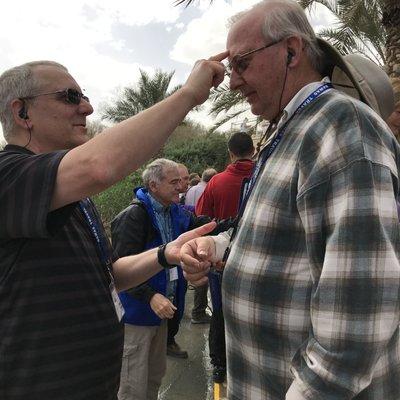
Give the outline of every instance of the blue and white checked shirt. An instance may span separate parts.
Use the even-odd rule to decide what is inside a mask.
[[[170,206],[165,206],[158,201],[148,192],[148,196],[152,205],[158,228],[159,228],[161,237],[163,243],[167,243],[173,240],[173,229],[171,215],[170,210]],[[171,271],[166,268],[167,280],[166,297],[172,301],[174,300],[176,293],[177,281],[175,280],[171,281],[170,276]]]

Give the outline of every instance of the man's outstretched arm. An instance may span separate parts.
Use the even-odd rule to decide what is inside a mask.
[[[120,180],[139,167],[158,151],[173,131],[182,121],[191,109],[207,100],[211,87],[216,87],[221,83],[224,77],[224,67],[221,62],[229,53],[223,52],[207,60],[202,60],[197,62],[184,86],[169,97],[150,108],[106,130],[86,143],[68,152],[62,160],[58,169],[56,184],[51,205],[52,210],[94,194],[98,193]]]
[[[138,285],[144,282],[164,268],[158,263],[157,252],[157,248],[139,254],[120,258],[113,265],[114,277],[116,286],[119,291],[128,289]],[[165,251],[166,261],[171,264],[178,264],[180,261],[180,251],[183,244],[189,241],[211,232],[216,226],[216,222],[211,222],[192,230],[184,233],[175,240],[167,244]],[[205,261],[198,263],[204,268],[208,267],[209,263]]]

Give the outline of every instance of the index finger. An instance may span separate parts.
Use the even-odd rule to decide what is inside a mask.
[[[190,240],[207,234],[214,230],[217,225],[215,221],[212,221],[192,230],[184,233],[179,236],[180,239],[184,242],[186,242]]]
[[[229,50],[225,50],[225,51],[218,54],[210,57],[208,60],[211,61],[217,61],[219,62],[223,60],[228,57],[229,53]]]

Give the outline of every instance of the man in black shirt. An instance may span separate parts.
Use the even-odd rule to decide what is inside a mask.
[[[127,289],[144,281],[170,264],[177,263],[180,245],[191,236],[205,233],[209,226],[187,234],[168,245],[142,254],[118,259],[112,251],[94,207],[87,197],[107,188],[134,170],[154,154],[192,107],[206,100],[211,86],[220,83],[223,78],[223,67],[220,61],[228,54],[224,53],[210,60],[197,63],[186,84],[172,96],[150,109],[111,128],[87,142],[86,117],[93,112],[93,108],[75,80],[61,64],[44,61],[29,63],[11,69],[0,75],[0,118],[8,145],[0,154],[0,399],[69,399],[116,399],[120,372],[123,334],[120,320],[123,313],[115,291]]]

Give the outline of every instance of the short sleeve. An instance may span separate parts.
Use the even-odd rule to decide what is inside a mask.
[[[55,152],[36,155],[32,153],[6,150],[0,153],[0,238],[4,239],[17,238],[44,238],[50,235],[48,227],[49,215],[56,216],[57,212],[48,213],[50,206],[56,180],[58,167],[66,151]]]

